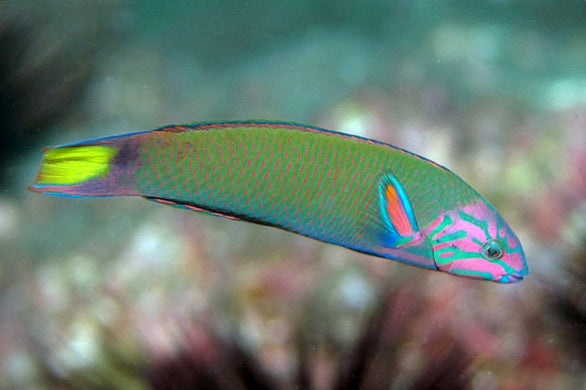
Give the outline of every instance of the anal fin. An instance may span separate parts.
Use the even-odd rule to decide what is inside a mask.
[[[215,216],[229,219],[234,220],[242,220],[242,219],[234,216],[211,210],[199,207],[191,204],[178,202],[172,200],[161,198],[153,197],[149,197],[145,196],[144,199],[145,199],[169,206],[180,208]]]

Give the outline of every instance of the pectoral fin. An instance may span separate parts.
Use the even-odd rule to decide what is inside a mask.
[[[388,232],[388,240],[396,247],[407,244],[413,239],[420,234],[414,214],[412,206],[404,189],[397,179],[391,174],[385,174],[381,179],[379,186],[380,205],[382,216]]]
[[[381,246],[376,249],[377,254],[402,262],[430,269],[437,269],[434,260],[432,248],[425,236],[420,232],[411,203],[405,190],[397,178],[390,173],[384,175],[379,182],[380,213],[382,217],[383,230],[380,237]]]

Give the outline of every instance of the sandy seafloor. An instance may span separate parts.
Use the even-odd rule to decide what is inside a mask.
[[[586,7],[580,2],[477,2],[375,1],[362,3],[334,1],[233,2],[197,1],[76,1],[0,2],[0,46],[5,61],[1,75],[3,139],[0,208],[0,389],[145,389],[152,388],[283,389],[306,388],[421,389],[581,389],[586,381]],[[216,120],[261,118],[306,123],[382,140],[429,157],[456,172],[498,207],[523,242],[531,273],[520,284],[504,285],[455,277],[360,254],[278,230],[191,213],[138,199],[70,199],[44,196],[26,191],[36,174],[43,146],[181,123]]]

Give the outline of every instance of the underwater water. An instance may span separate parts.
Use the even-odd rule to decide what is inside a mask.
[[[426,1],[177,1],[173,2],[116,0],[80,2],[16,0],[0,2],[0,114],[3,128],[0,137],[0,388],[143,389],[155,388],[280,389],[581,389],[586,380],[586,7],[582,2]],[[483,194],[503,214],[523,243],[531,273],[521,283],[506,285],[456,277],[361,254],[271,228],[175,209],[136,198],[74,199],[44,196],[26,190],[35,178],[44,146],[176,124],[229,119],[261,119],[295,121],[373,138],[416,152],[450,168]]]

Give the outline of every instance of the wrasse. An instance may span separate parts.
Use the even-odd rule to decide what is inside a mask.
[[[29,187],[32,191],[53,195],[79,197],[139,196],[150,200],[199,212],[276,227],[342,247],[432,270],[438,270],[456,275],[505,283],[518,282],[529,272],[520,241],[504,219],[489,202],[454,173],[436,163],[397,147],[374,140],[309,126],[283,122],[233,121],[162,127],[154,130],[95,139],[44,149],[45,154],[35,183]]]

